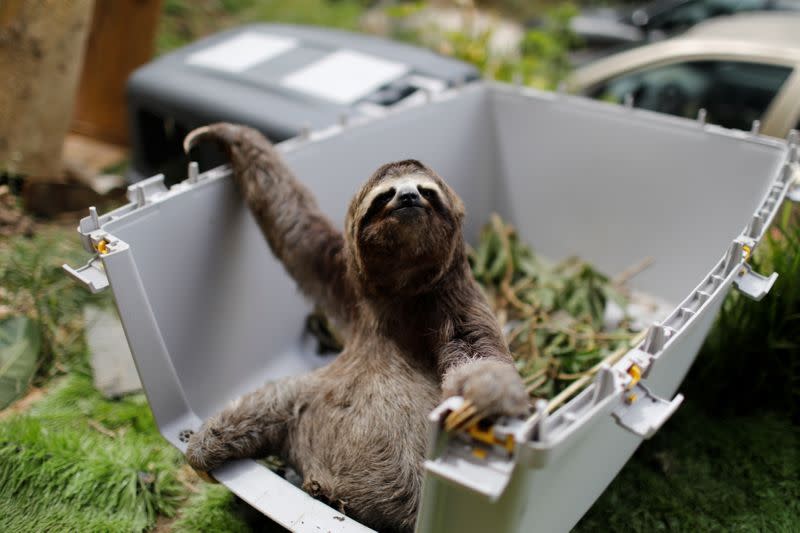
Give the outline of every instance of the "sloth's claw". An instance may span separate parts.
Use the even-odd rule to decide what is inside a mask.
[[[447,431],[451,431],[465,427],[465,422],[472,419],[477,412],[477,409],[471,401],[465,400],[459,408],[449,413],[444,422],[445,430]]]
[[[486,413],[478,413],[464,422],[459,429],[468,429],[477,424],[486,417]]]
[[[528,396],[521,378],[513,365],[502,361],[486,359],[469,362],[454,370],[443,385],[445,396],[461,395],[465,400],[462,405],[447,416],[444,423],[445,430],[452,431],[468,427],[486,417],[501,416],[523,416],[529,412]]]
[[[449,432],[468,429],[479,422],[488,415],[486,411],[478,411],[473,407],[466,409],[462,407],[448,414],[444,422],[445,430]]]

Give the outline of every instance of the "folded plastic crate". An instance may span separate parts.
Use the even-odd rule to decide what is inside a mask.
[[[439,408],[431,416],[431,440],[417,529],[424,532],[567,531],[583,515],[643,441],[661,426],[682,400],[674,396],[731,286],[757,299],[767,292],[775,278],[752,273],[746,261],[786,196],[798,196],[797,144],[696,122],[569,96],[497,84],[475,83],[435,95],[427,102],[295,138],[279,145],[292,169],[314,191],[324,211],[335,221],[343,221],[350,197],[373,170],[385,162],[413,157],[428,163],[452,185],[467,205],[465,236],[474,243],[479,228],[494,210],[510,221],[537,252],[556,260],[576,254],[611,274],[651,256],[654,264],[631,281],[633,287],[670,303],[675,310],[651,327],[645,340],[612,366],[603,368],[584,390],[551,414],[540,406],[528,421],[505,421],[483,434],[451,435],[439,430]],[[269,380],[307,371],[325,363],[304,331],[304,319],[311,309],[272,254],[223,166],[200,174],[191,164],[187,180],[167,190],[158,175],[129,188],[130,204],[100,217],[94,211],[80,222],[79,232],[93,260],[71,274],[95,291],[111,286],[142,383],[163,436],[181,450],[185,448],[183,435],[229,401]],[[367,528],[318,501],[253,460],[239,460],[214,471],[214,476],[247,502],[286,527],[299,531],[359,531]],[[470,453],[480,444],[486,453]]]
[[[449,87],[479,79],[479,73],[472,65],[411,45],[367,35],[320,27],[261,23],[236,27],[207,37],[159,57],[136,70],[128,81],[126,95],[132,147],[129,179],[137,181],[156,173],[165,173],[167,184],[185,178],[182,149],[183,138],[193,128],[212,122],[222,121],[244,123],[263,132],[276,142],[341,122],[383,113],[387,107],[401,107]],[[223,154],[206,145],[193,153],[201,162],[211,164],[224,160]]]

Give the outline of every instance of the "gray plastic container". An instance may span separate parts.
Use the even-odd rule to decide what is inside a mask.
[[[182,160],[182,139],[191,129],[212,122],[224,121],[242,123],[258,129],[276,142],[296,136],[306,129],[315,130],[358,117],[380,115],[390,106],[402,106],[424,98],[424,94],[478,79],[480,74],[472,65],[436,54],[426,49],[372,36],[320,27],[279,24],[250,24],[217,33],[162,56],[136,70],[128,80],[127,95],[132,157],[129,179],[138,181],[158,172],[167,173],[167,179],[184,176],[183,164],[175,168],[174,162]],[[220,154],[206,146],[198,148],[194,155],[204,161],[221,161]]]
[[[775,280],[752,273],[745,262],[787,194],[797,195],[797,145],[695,122],[573,97],[502,85],[476,83],[442,93],[424,103],[281,143],[289,164],[315,192],[325,213],[342,222],[350,196],[379,164],[412,156],[430,164],[456,189],[467,206],[466,236],[472,240],[493,210],[515,223],[523,239],[553,260],[575,253],[614,274],[650,255],[655,263],[632,282],[634,287],[674,304],[674,312],[654,326],[645,341],[612,367],[601,370],[591,385],[549,416],[541,406],[528,422],[508,421],[495,427],[495,434],[515,440],[512,453],[495,446],[483,460],[470,452],[477,445],[470,437],[439,432],[438,418],[445,406],[431,414],[431,441],[418,532],[567,531],[584,514],[645,438],[655,432],[681,401],[673,397],[732,285],[759,299]],[[228,401],[272,379],[303,372],[325,363],[304,333],[304,319],[310,309],[268,247],[223,167],[201,174],[191,165],[188,180],[166,191],[159,176],[130,187],[130,204],[101,217],[94,212],[79,225],[87,251],[102,250],[86,266],[69,272],[95,291],[111,285],[136,364],[161,433],[182,451],[181,431],[194,428]],[[241,460],[214,471],[214,476],[246,501],[286,527],[298,531],[357,531],[366,529],[251,460]],[[638,384],[629,369],[635,364],[644,374]]]

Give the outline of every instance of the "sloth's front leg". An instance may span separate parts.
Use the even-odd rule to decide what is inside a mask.
[[[217,468],[227,461],[233,459],[262,457],[271,453],[281,453],[287,445],[288,428],[295,416],[295,405],[301,391],[301,384],[296,376],[279,381],[268,383],[259,389],[247,394],[236,400],[220,412],[205,421],[201,428],[190,436],[186,452],[186,458],[189,464],[198,471],[207,472]]]
[[[450,369],[445,375],[442,385],[443,397],[462,396],[465,402],[461,409],[449,416],[445,423],[448,430],[466,426],[482,418],[494,416],[523,416],[529,412],[528,396],[520,376],[513,363],[495,358],[482,358],[469,360]]]

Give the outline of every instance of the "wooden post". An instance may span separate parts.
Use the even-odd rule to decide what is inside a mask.
[[[126,113],[125,84],[128,77],[133,70],[150,59],[153,55],[155,37],[163,0],[96,0],[92,22],[76,104],[75,118],[72,127],[73,131],[104,141],[116,144],[126,144],[128,136]]]
[[[49,179],[60,176],[61,153],[63,141],[72,119],[73,104],[94,0],[1,0],[0,5],[0,115],[0,171],[27,175],[31,180],[37,177]]]

